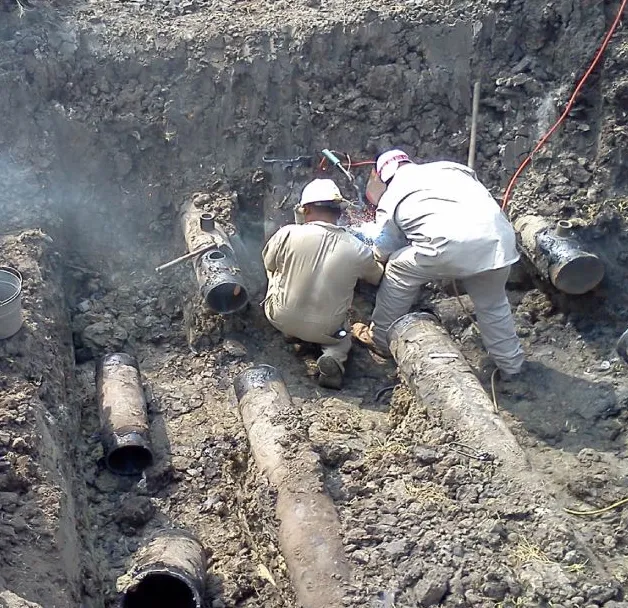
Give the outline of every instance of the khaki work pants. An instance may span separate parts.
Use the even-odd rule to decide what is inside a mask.
[[[265,311],[268,321],[278,330],[286,336],[298,338],[303,341],[321,345],[322,355],[331,357],[337,362],[344,374],[345,364],[352,346],[351,336],[350,332],[343,339],[336,339],[324,333],[329,329],[309,323],[304,323],[301,319],[297,318],[292,315],[284,314],[281,311],[275,310],[271,303],[267,302],[265,305]]]
[[[510,266],[461,278],[461,281],[474,304],[477,321],[485,348],[500,370],[506,373],[519,373],[524,360],[524,356],[519,339],[516,334],[514,321],[505,289],[510,270]],[[421,286],[430,281],[442,279],[456,279],[457,277],[440,273],[434,258],[427,258],[425,266],[420,263],[423,256],[417,253],[416,248],[410,246],[402,249],[393,254],[387,263],[384,276],[379,288],[372,317],[374,342],[378,347],[387,349],[386,333],[391,324],[400,317],[408,313]]]

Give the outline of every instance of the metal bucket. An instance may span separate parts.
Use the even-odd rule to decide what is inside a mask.
[[[13,268],[2,266],[0,269],[0,339],[9,338],[19,331],[23,323],[21,302],[22,280],[21,274]]]

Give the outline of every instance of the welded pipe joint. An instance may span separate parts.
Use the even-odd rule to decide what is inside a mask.
[[[96,385],[101,424],[101,438],[107,467],[114,473],[124,475],[137,475],[152,464],[153,460],[146,403],[138,364],[135,358],[125,353],[115,353],[104,356],[98,363],[96,370]]]
[[[236,398],[240,401],[248,391],[255,389],[261,389],[267,387],[270,382],[283,382],[280,372],[275,367],[265,364],[261,364],[250,368],[240,373],[234,380],[234,389],[236,394]]]
[[[394,354],[393,349],[404,337],[407,332],[415,328],[417,323],[426,322],[440,326],[441,324],[438,318],[433,314],[426,312],[416,312],[404,315],[391,324],[387,332],[387,342],[390,349]]]
[[[133,566],[126,577],[127,581],[122,590],[120,608],[202,608],[206,574],[206,558],[203,546],[197,538],[183,530],[165,530],[157,533],[135,556]]]

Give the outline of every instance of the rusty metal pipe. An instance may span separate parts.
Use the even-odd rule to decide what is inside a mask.
[[[113,472],[122,475],[138,475],[153,463],[146,403],[138,364],[135,358],[125,353],[114,353],[105,356],[99,361],[96,371],[96,383],[101,422],[101,439],[104,449],[106,466]]]
[[[234,389],[252,452],[258,467],[266,476],[277,492],[276,515],[279,522],[279,541],[295,590],[298,605],[304,608],[325,608],[340,606],[347,592],[347,584],[351,579],[351,569],[342,545],[339,519],[333,502],[322,482],[322,472],[319,458],[307,438],[287,429],[286,424],[294,413],[295,407],[278,370],[269,365],[258,365],[240,373],[234,380]]]
[[[203,547],[199,540],[183,530],[168,530],[159,532],[152,540],[139,551],[122,587],[121,608],[202,608],[206,573],[206,559]]]
[[[530,215],[517,218],[513,223],[521,250],[543,278],[548,279],[558,289],[568,294],[577,295],[587,293],[596,287],[603,279],[605,271],[603,263],[596,255],[586,251],[571,232],[572,223],[561,219],[555,227],[545,218]]]
[[[493,404],[462,354],[434,315],[427,313],[412,313],[402,317],[393,323],[387,333],[388,345],[402,376],[419,402],[442,414],[456,424],[460,432],[459,440],[481,451],[489,451],[496,457],[506,470],[517,476],[530,468],[525,454],[514,436],[500,416],[494,412]]]
[[[227,234],[217,222],[204,216],[208,215],[190,203],[184,210],[182,217],[182,226],[187,244],[190,251],[209,245],[214,245],[207,252],[195,259],[193,263],[201,294],[207,307],[215,313],[226,315],[240,311],[249,304],[249,292],[233,247]]]

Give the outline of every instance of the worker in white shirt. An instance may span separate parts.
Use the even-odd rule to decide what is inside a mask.
[[[321,345],[322,354],[317,361],[320,386],[339,389],[342,384],[344,365],[351,347],[351,337],[347,322],[347,314],[352,303],[354,289],[359,278],[377,286],[382,277],[383,266],[376,261],[370,248],[337,224],[347,204],[335,183],[329,179],[315,179],[303,189],[298,211],[305,223],[285,226],[272,236],[263,250],[263,259],[268,278],[268,290],[264,304],[266,316],[271,324],[286,336]]]
[[[422,285],[433,280],[460,280],[474,304],[477,320],[485,347],[499,369],[502,379],[514,378],[521,370],[524,358],[505,288],[511,265],[519,259],[515,243],[515,234],[508,220],[488,191],[478,180],[474,171],[466,166],[452,162],[413,163],[402,150],[393,150],[378,156],[376,170],[382,182],[387,186],[378,204],[375,220],[381,230],[373,247],[376,259],[386,263],[385,274],[378,291],[371,325],[354,324],[353,335],[362,343],[383,355],[388,354],[386,334],[391,324],[400,317],[408,313]]]

